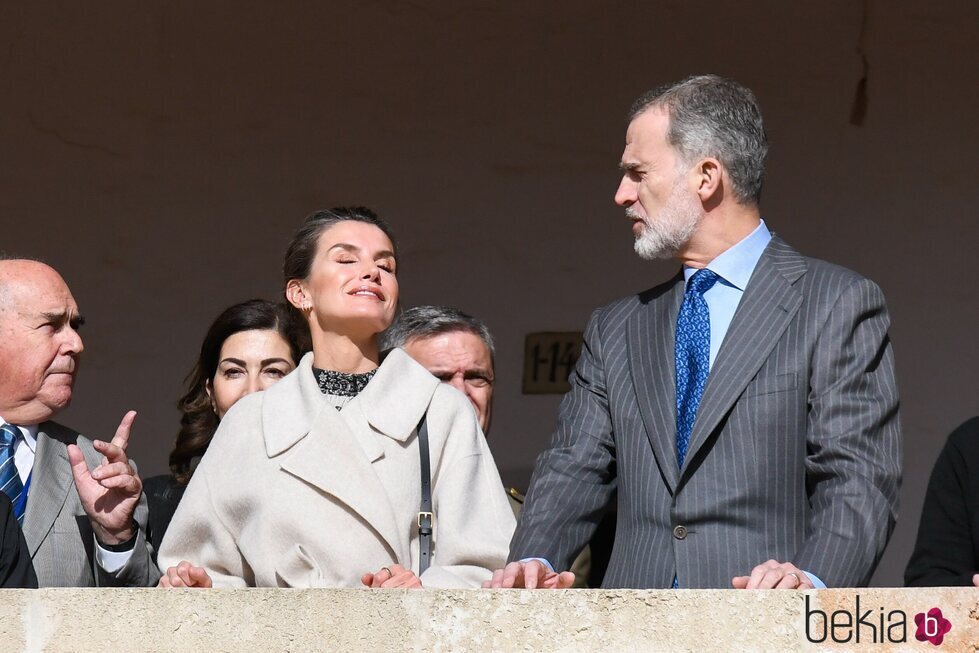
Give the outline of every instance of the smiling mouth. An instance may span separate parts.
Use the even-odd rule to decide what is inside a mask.
[[[380,291],[376,291],[365,288],[362,288],[354,292],[350,293],[351,295],[358,296],[370,297],[380,301],[384,301],[384,296]]]

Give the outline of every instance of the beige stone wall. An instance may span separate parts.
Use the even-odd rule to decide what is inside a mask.
[[[0,590],[0,651],[54,652],[75,651],[350,651],[804,651],[812,650],[939,651],[979,651],[979,589],[919,589],[829,590],[808,593],[810,611],[821,610],[838,623],[837,636],[850,642],[833,645],[830,630],[823,645],[808,643],[806,631],[806,593],[794,592],[576,590],[556,592],[505,591],[235,590],[104,590],[86,589]],[[940,646],[915,640],[914,614],[938,607],[953,626]],[[884,641],[879,625],[883,619],[885,630],[902,619],[893,610],[907,615],[906,642],[894,644]],[[862,626],[860,644],[855,641],[856,631],[844,626],[848,618],[853,622],[858,597],[862,616],[877,629]],[[822,617],[810,616],[809,637],[822,639]],[[895,640],[902,634],[898,628],[890,633]]]

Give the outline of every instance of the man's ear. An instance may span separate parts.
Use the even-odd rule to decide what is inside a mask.
[[[287,282],[285,291],[285,295],[288,301],[296,308],[303,311],[307,310],[312,307],[303,283],[300,279],[292,279]]]
[[[712,157],[708,157],[701,160],[696,167],[693,172],[695,176],[696,191],[702,203],[706,204],[713,199],[718,199],[723,196],[722,183],[724,174],[723,168],[718,160]]]

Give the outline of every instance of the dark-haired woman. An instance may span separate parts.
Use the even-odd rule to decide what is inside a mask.
[[[169,459],[171,474],[145,479],[144,490],[149,504],[149,517],[146,535],[156,553],[193,472],[194,466],[207,449],[221,419],[233,404],[245,395],[268,388],[293,370],[301,357],[309,348],[307,330],[296,310],[285,304],[256,299],[233,305],[222,312],[209,328],[202,344],[198,359],[187,379],[188,389],[177,405],[182,412],[181,427]]]
[[[469,401],[453,387],[441,383],[400,349],[393,349],[381,360],[377,335],[391,324],[398,301],[397,258],[394,241],[385,223],[367,209],[355,208],[316,212],[307,219],[288,248],[284,267],[287,299],[306,314],[314,347],[293,373],[265,392],[244,398],[227,414],[188,488],[161,550],[162,586],[373,587],[477,587],[505,562],[514,523],[492,458]],[[434,534],[430,566],[421,573],[423,541],[419,536],[421,485],[418,425],[424,415],[427,421]]]

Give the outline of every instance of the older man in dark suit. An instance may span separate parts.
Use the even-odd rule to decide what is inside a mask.
[[[151,561],[144,535],[146,511],[141,482],[125,452],[135,412],[127,413],[111,441],[92,441],[50,419],[69,404],[83,346],[78,330],[82,322],[77,305],[62,277],[53,268],[34,260],[0,259],[0,388],[0,487],[12,500],[17,520],[21,521],[40,586],[147,586],[155,584],[160,574]]]
[[[885,301],[878,287],[854,272],[798,254],[761,221],[759,202],[768,143],[754,94],[732,80],[704,75],[650,91],[633,105],[621,165],[623,176],[615,198],[632,222],[637,254],[645,258],[674,257],[683,270],[666,283],[595,311],[585,334],[585,346],[564,401],[551,447],[540,456],[506,569],[497,571],[489,586],[564,587],[571,581],[566,566],[592,533],[599,512],[618,491],[617,533],[604,586],[667,588],[801,588],[867,584],[892,531],[897,508],[901,453],[898,401]]]

